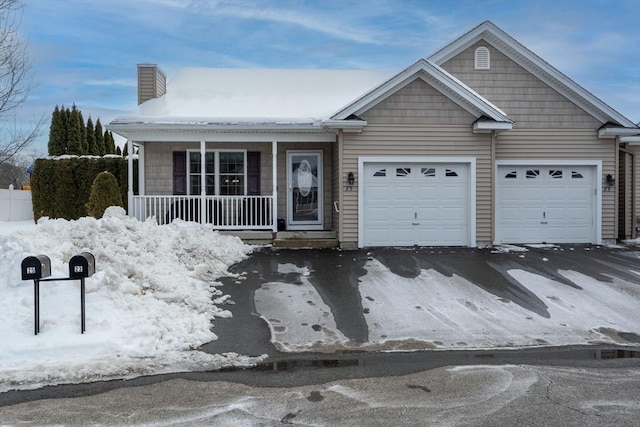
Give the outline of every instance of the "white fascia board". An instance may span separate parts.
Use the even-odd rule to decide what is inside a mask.
[[[623,143],[627,143],[631,145],[640,145],[640,135],[635,135],[633,136],[624,136],[620,138],[620,142]]]
[[[198,142],[202,141],[213,142],[270,142],[274,141],[289,142],[335,142],[337,136],[337,130],[325,129],[315,127],[311,129],[298,128],[294,130],[289,128],[284,131],[277,129],[267,129],[263,128],[257,131],[234,129],[229,130],[209,128],[198,129],[194,128],[183,129],[170,126],[163,128],[144,126],[122,126],[110,124],[105,127],[113,132],[133,141],[158,142]]]
[[[506,113],[474,91],[455,77],[431,61],[421,59],[378,87],[332,116],[332,120],[342,120],[353,114],[358,114],[370,108],[385,98],[413,81],[413,77],[422,70],[429,78],[419,75],[416,77],[421,78],[431,85],[435,85],[444,95],[473,115],[485,115],[497,121],[511,122]]]
[[[610,138],[630,136],[635,136],[640,134],[640,128],[634,127],[630,128],[626,127],[618,127],[613,126],[609,127],[604,127],[598,130],[598,138]]]
[[[484,38],[505,55],[566,97],[602,122],[615,121],[626,127],[634,127],[634,123],[585,89],[534,53],[490,21],[486,21],[481,24],[430,56],[430,60],[440,65],[452,58],[479,40]]]
[[[498,133],[510,130],[513,128],[513,123],[509,122],[504,122],[482,121],[478,121],[473,124],[473,133],[490,133],[494,131]]]
[[[363,120],[333,120],[329,119],[322,122],[323,128],[330,129],[339,129],[343,130],[347,132],[357,132],[361,131],[368,123]]]

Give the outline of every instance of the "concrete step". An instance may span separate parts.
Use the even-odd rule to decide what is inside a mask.
[[[311,238],[307,239],[297,238],[295,239],[275,239],[273,242],[273,247],[282,248],[297,248],[304,249],[302,248],[313,249],[335,248],[339,245],[337,239],[313,239]]]
[[[326,239],[337,239],[337,232],[333,231],[280,231],[275,234],[275,239],[280,240],[298,240],[317,239],[321,240]]]

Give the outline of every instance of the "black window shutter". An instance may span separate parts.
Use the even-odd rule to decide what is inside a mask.
[[[173,195],[186,195],[186,189],[186,151],[177,151],[173,153]]]
[[[247,152],[247,195],[260,195],[260,152]]]

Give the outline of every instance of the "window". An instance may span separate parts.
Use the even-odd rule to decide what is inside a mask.
[[[540,171],[538,170],[527,170],[526,173],[526,179],[534,179],[540,176]]]
[[[244,152],[219,152],[220,178],[220,188],[219,195],[244,195],[245,180],[244,157]]]
[[[405,177],[409,176],[411,172],[411,168],[397,168],[396,171],[396,176],[399,177]]]
[[[434,168],[421,168],[421,173],[423,177],[435,177],[436,175],[436,169]]]
[[[458,173],[454,170],[450,169],[446,169],[445,174],[446,177],[457,177],[458,175]]]
[[[381,169],[377,171],[372,175],[375,177],[386,177],[386,169]]]
[[[205,154],[205,187],[207,195],[244,195],[246,185],[246,152],[242,151],[207,151]],[[201,159],[201,155],[199,151],[190,151],[188,155],[188,171],[189,183],[188,190],[190,195],[201,195],[201,174],[202,170]]]
[[[513,170],[515,171],[511,171],[506,174],[505,174],[504,178],[507,179],[516,179],[517,177],[517,171]]]
[[[576,171],[572,171],[572,179],[582,179],[583,177],[584,176],[580,173]]]
[[[481,47],[476,48],[474,56],[474,68],[477,70],[490,70],[490,52],[488,48],[484,46],[479,46]]]
[[[549,170],[549,177],[551,177],[553,179],[561,179],[563,175],[563,174],[562,170]]]
[[[201,193],[201,188],[200,184],[201,180],[201,157],[200,152],[189,152],[189,194],[198,195]],[[215,194],[215,157],[213,152],[208,152],[205,154],[206,168],[206,194]]]

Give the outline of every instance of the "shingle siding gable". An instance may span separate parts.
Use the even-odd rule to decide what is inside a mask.
[[[415,80],[377,104],[369,110],[361,114],[361,118],[372,124],[378,124],[382,123],[393,124],[464,125],[470,125],[477,119],[461,107],[420,78]]]
[[[572,102],[512,60],[485,40],[480,40],[440,66],[503,110],[515,121],[514,129],[539,128],[580,129],[595,129],[602,124]],[[490,70],[474,70],[474,59],[475,49],[480,46],[485,46],[490,50],[491,64]]]

